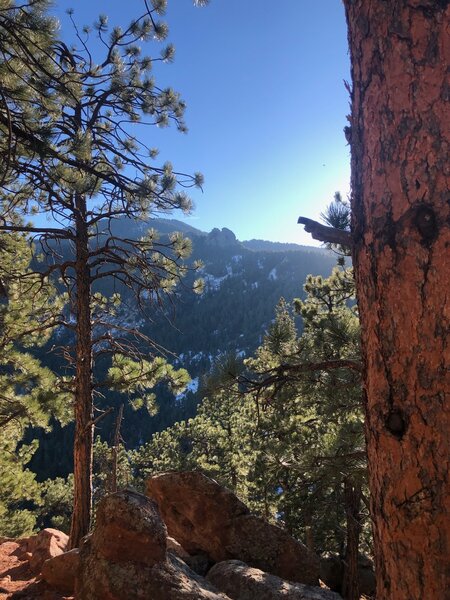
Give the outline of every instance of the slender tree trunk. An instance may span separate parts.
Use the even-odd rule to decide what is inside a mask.
[[[377,597],[381,600],[413,600],[448,597],[450,586],[450,399],[448,330],[450,313],[449,302],[449,183],[448,178],[450,89],[446,73],[449,56],[449,23],[450,9],[448,0],[344,0],[349,30],[353,85],[351,130],[354,261],[365,360],[366,426],[376,559]]]
[[[358,574],[359,544],[361,529],[361,506],[362,492],[360,483],[355,485],[348,477],[344,482],[344,493],[346,517],[346,546],[345,561],[342,596],[346,600],[360,600]]]
[[[85,198],[77,194],[76,199],[77,214],[76,221],[76,339],[76,366],[74,408],[75,419],[74,462],[74,501],[70,537],[70,548],[78,547],[82,537],[88,533],[90,523],[92,502],[93,424],[92,377],[92,333],[90,299],[90,273],[88,264],[89,252],[89,242],[85,216],[86,212]]]
[[[305,529],[305,544],[310,551],[314,553],[315,553],[315,548],[314,533],[313,528],[311,525],[307,525]]]
[[[118,413],[116,421],[115,428],[113,444],[111,454],[112,461],[111,474],[111,482],[110,491],[113,493],[117,492],[117,483],[118,461],[118,454],[120,443],[120,431],[123,415],[123,404],[121,404]]]

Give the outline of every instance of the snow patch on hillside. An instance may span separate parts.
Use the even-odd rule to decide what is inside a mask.
[[[278,278],[277,272],[277,268],[275,266],[270,272],[268,276],[268,279],[272,281],[276,281]]]
[[[205,291],[215,291],[219,290],[224,280],[228,278],[231,274],[227,272],[225,276],[217,277],[207,273],[205,273],[202,277],[204,281]]]
[[[184,399],[189,392],[194,393],[194,394],[198,391],[199,385],[199,377],[194,377],[187,385],[185,391],[181,393],[176,396],[176,401],[180,401]]]

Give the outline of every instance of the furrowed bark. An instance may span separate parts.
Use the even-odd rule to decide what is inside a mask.
[[[74,456],[74,501],[70,537],[70,548],[78,547],[82,537],[88,533],[90,523],[92,502],[93,424],[92,375],[92,333],[90,299],[90,272],[88,263],[89,249],[88,230],[85,217],[86,209],[86,203],[84,198],[78,195],[76,199],[78,214],[76,221],[76,260],[75,264],[76,280],[76,309],[77,313],[76,334],[76,370],[74,403],[75,425]]]
[[[450,396],[448,335],[450,314],[448,285],[450,236],[449,229],[449,105],[450,89],[446,72],[449,55],[449,0],[393,0],[389,2],[362,0],[344,0],[349,31],[353,83],[351,132],[352,174],[353,255],[365,361],[366,429],[376,557],[377,597],[384,600],[412,600],[447,597],[450,589]]]

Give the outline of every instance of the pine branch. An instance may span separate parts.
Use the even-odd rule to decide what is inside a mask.
[[[8,232],[10,233],[15,232],[43,234],[53,234],[59,238],[66,239],[74,239],[74,236],[69,230],[49,227],[39,228],[31,226],[2,225],[0,225],[0,232]]]
[[[349,247],[353,248],[353,240],[350,232],[323,225],[318,222],[308,218],[299,216],[297,223],[304,225],[305,231],[311,234],[312,238],[317,240]]]

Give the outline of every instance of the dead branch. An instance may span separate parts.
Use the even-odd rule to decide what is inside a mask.
[[[324,242],[346,246],[351,248],[353,245],[353,241],[351,233],[347,231],[323,225],[318,222],[308,218],[299,216],[297,223],[304,225],[305,231],[311,234],[314,239]]]

